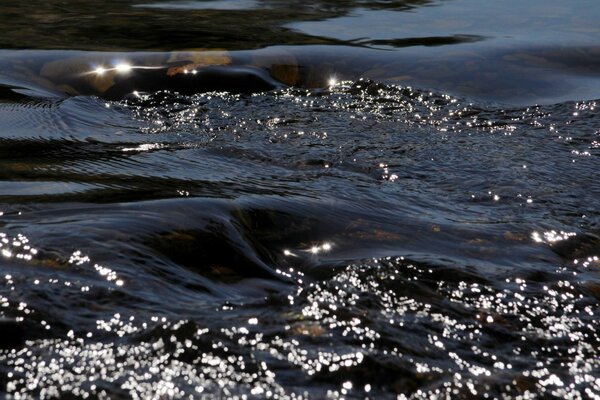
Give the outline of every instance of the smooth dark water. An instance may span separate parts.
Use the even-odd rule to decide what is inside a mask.
[[[600,7],[593,1],[351,1],[179,1],[137,2],[112,0],[104,2],[1,2],[0,49],[0,398],[244,398],[311,399],[550,398],[591,399],[600,396],[600,204],[599,29]]]

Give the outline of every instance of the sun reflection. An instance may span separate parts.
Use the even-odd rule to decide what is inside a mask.
[[[320,245],[314,245],[312,246],[307,250],[306,251],[316,255],[322,252],[327,252],[331,250],[333,245],[329,242],[325,242]]]
[[[126,73],[131,71],[133,67],[131,64],[124,62],[123,62],[116,65],[115,66],[115,70],[120,73]]]
[[[544,232],[541,235],[539,232],[535,231],[531,234],[531,238],[538,243],[554,243],[560,241],[566,240],[574,236],[576,236],[576,232],[570,232],[560,231],[550,230],[552,231]]]
[[[297,255],[288,249],[284,249],[283,252],[284,255],[288,257],[290,256],[295,257],[297,257]]]
[[[7,258],[16,258],[16,259],[29,261],[39,252],[28,244],[29,240],[26,236],[19,234],[15,237],[11,238],[4,233],[0,233],[0,256]]]
[[[105,67],[99,66],[93,71],[98,75],[103,75],[106,71]]]
[[[113,67],[108,67],[101,65],[92,65],[92,70],[85,74],[94,74],[97,76],[102,76],[110,72],[122,74],[126,74],[131,72],[135,69],[141,69],[148,70],[161,69],[168,68],[165,66],[154,66],[134,65],[128,62],[123,61],[113,63]]]

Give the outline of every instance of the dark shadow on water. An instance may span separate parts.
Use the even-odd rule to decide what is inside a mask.
[[[13,0],[0,4],[0,30],[4,33],[0,39],[0,48],[25,49],[66,49],[111,51],[196,49],[200,48],[255,49],[275,44],[290,45],[340,43],[336,40],[316,37],[284,28],[285,23],[324,20],[350,14],[356,7],[402,11],[433,3],[429,0],[400,0],[386,2],[370,1],[278,1],[238,2],[231,8],[219,9],[217,2],[167,2],[145,3],[138,1],[124,1],[112,0],[99,2],[61,1],[33,1],[26,4]]]
[[[437,46],[452,45],[466,43],[472,43],[485,40],[485,37],[476,35],[454,35],[450,36],[422,37],[395,39],[357,39],[352,41],[353,44],[376,48],[400,48],[416,46]]]

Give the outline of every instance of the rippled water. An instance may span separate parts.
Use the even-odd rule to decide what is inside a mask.
[[[66,9],[51,1],[30,12],[20,2],[2,4],[4,29],[37,20],[20,36],[9,33],[0,43],[0,183],[0,397],[19,398],[382,398],[597,398],[600,394],[600,184],[600,128],[595,19],[598,9],[592,1],[573,2],[573,10],[560,2],[522,4],[522,19],[509,25],[508,10],[519,5],[467,7],[477,2],[303,2],[302,6],[274,1],[105,2],[97,6],[114,12],[101,17],[79,4]],[[167,49],[169,33],[190,44],[200,28],[215,33],[201,51],[174,44]],[[149,37],[123,35],[122,19],[147,27]],[[112,20],[112,29],[97,41],[82,31],[98,32]],[[249,26],[260,27],[253,36],[234,36]],[[496,14],[495,24],[483,24],[475,17]],[[89,25],[74,25],[76,17],[89,19]],[[555,20],[556,36],[543,23]]]

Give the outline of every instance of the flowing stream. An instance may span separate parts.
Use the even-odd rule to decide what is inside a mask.
[[[594,0],[517,2],[449,1],[116,1],[8,1],[0,4],[0,220],[0,397],[149,399],[202,398],[344,399],[519,398],[595,399],[600,397],[600,26],[600,8]]]

